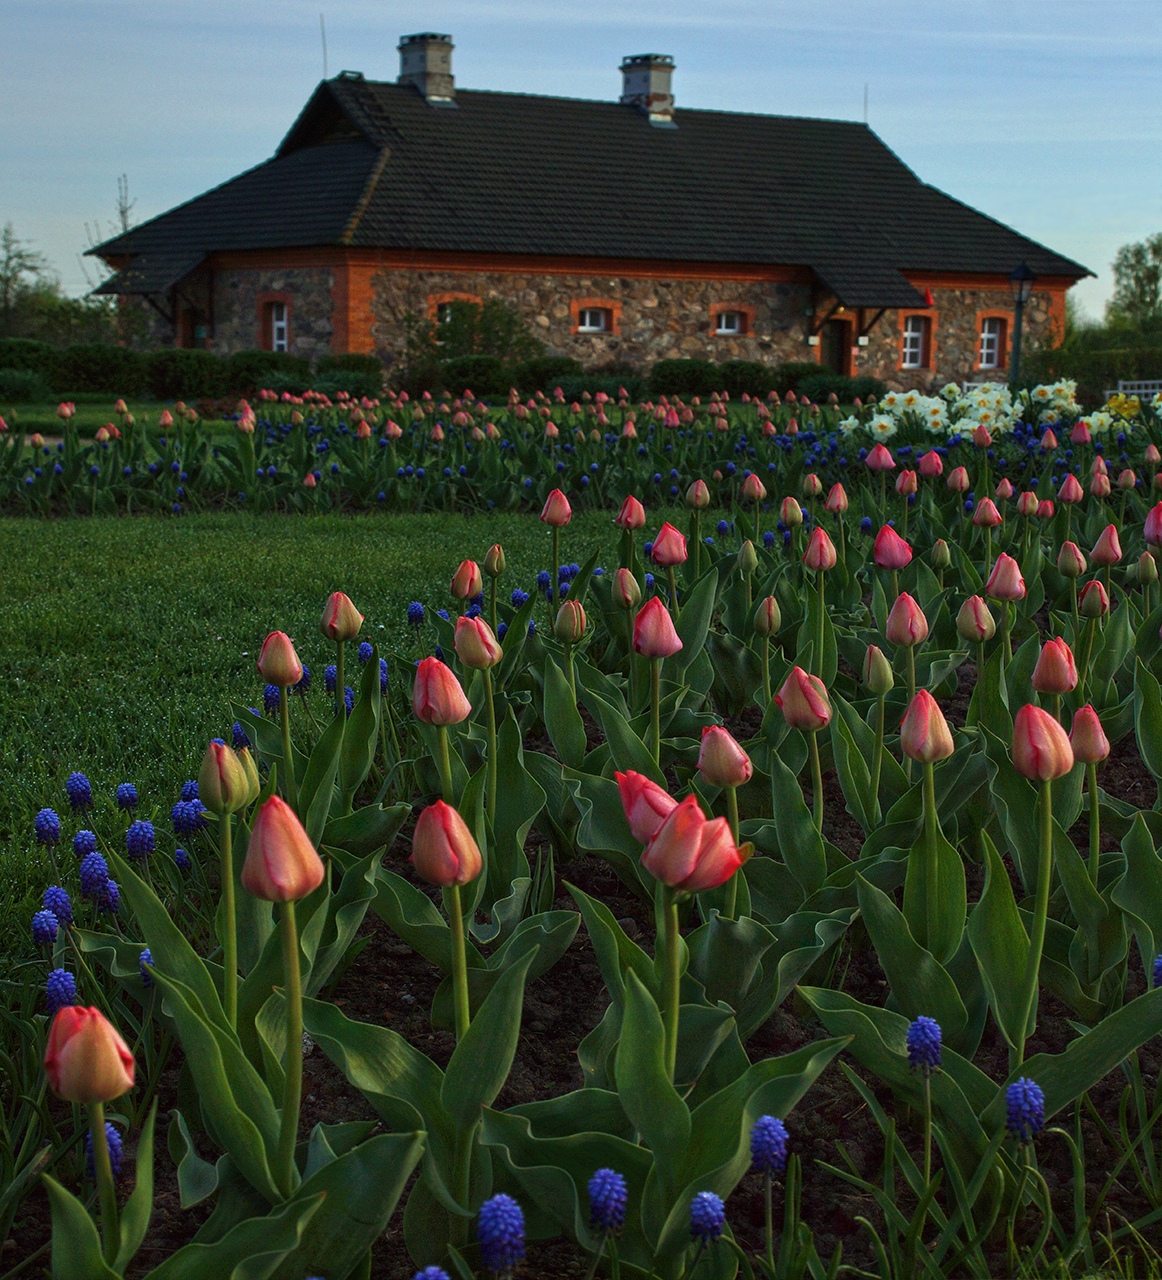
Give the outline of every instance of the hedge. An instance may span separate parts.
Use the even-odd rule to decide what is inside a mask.
[[[1066,378],[1076,381],[1078,398],[1088,408],[1104,403],[1106,390],[1116,389],[1119,380],[1162,378],[1162,347],[1132,347],[1102,350],[1084,350],[1070,347],[1034,351],[1022,360],[1022,382],[1032,384]]]

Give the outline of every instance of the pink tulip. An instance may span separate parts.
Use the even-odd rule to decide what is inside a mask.
[[[805,731],[819,731],[829,723],[831,716],[831,709],[826,689],[819,677],[808,673],[798,666],[794,666],[774,699],[780,708],[789,726]]]
[[[469,560],[464,560],[457,569],[450,584],[450,593],[455,599],[468,600],[480,593],[483,585],[481,571],[476,562]]]
[[[877,443],[868,453],[865,460],[867,467],[874,472],[885,472],[895,468],[896,464],[889,450],[881,443]]]
[[[257,662],[257,669],[267,683],[287,687],[298,683],[303,674],[302,664],[298,658],[291,640],[286,634],[279,630],[268,634],[263,643]]]
[[[1104,585],[1098,579],[1092,579],[1083,586],[1079,596],[1078,605],[1079,611],[1082,616],[1089,618],[1105,616],[1109,612],[1110,602]]]
[[[1050,499],[1044,499],[1039,502],[1036,509],[1035,514],[1040,519],[1048,520],[1053,518],[1055,510],[1054,501]]]
[[[324,636],[334,641],[348,641],[358,635],[365,618],[357,609],[349,597],[342,592],[334,592],[329,598],[320,621],[320,628]]]
[[[1064,577],[1074,579],[1086,571],[1087,563],[1085,556],[1074,542],[1066,541],[1061,547],[1057,560],[1057,569]]]
[[[466,885],[477,878],[483,869],[483,859],[479,848],[469,828],[457,810],[442,800],[437,800],[421,812],[413,833],[410,859],[420,877],[428,883],[443,888]]]
[[[1040,440],[1040,448],[1044,451],[1048,452],[1057,448],[1058,444],[1057,438],[1051,429],[1046,429]]]
[[[917,473],[913,470],[905,469],[900,472],[896,481],[896,492],[901,496],[907,497],[916,493],[918,488]]]
[[[1110,743],[1105,733],[1098,714],[1091,704],[1086,704],[1074,713],[1070,737],[1075,760],[1084,764],[1097,764],[1107,758],[1110,752]]]
[[[668,568],[685,562],[688,558],[686,537],[672,524],[666,521],[663,525],[653,543],[651,557],[656,565]]]
[[[736,787],[744,784],[752,777],[753,765],[748,755],[728,731],[722,726],[707,726],[703,728],[697,767],[703,780],[712,786],[725,787]]]
[[[906,647],[914,646],[921,643],[927,638],[929,631],[927,620],[921,608],[911,595],[905,592],[898,595],[887,617],[885,628],[885,636],[890,643]]]
[[[635,530],[643,527],[646,521],[646,513],[642,504],[634,495],[628,495],[625,499],[617,516],[614,521],[619,527],[629,530]]]
[[[1155,546],[1162,546],[1162,502],[1158,502],[1148,513],[1145,519],[1143,532],[1146,543]]]
[[[1133,490],[1137,485],[1137,477],[1135,472],[1131,469],[1125,467],[1119,474],[1117,478],[1117,489],[1124,491]]]
[[[1088,489],[1091,496],[1100,499],[1104,499],[1110,496],[1111,488],[1111,483],[1107,474],[1099,474],[1092,476]]]
[[[1012,484],[1006,476],[997,485],[995,491],[995,495],[998,500],[1005,501],[1009,500],[1013,497],[1014,489]]]
[[[760,478],[756,473],[751,472],[746,475],[741,488],[741,496],[749,501],[759,502],[766,497],[767,491]]]
[[[1091,557],[1095,564],[1112,566],[1120,562],[1122,558],[1122,552],[1116,526],[1111,523],[1105,527],[1094,546],[1091,553]]]
[[[970,481],[967,470],[962,464],[953,469],[947,477],[946,484],[950,491],[960,493],[966,492],[970,486]]]
[[[615,604],[627,610],[636,608],[640,602],[641,596],[641,589],[632,571],[627,568],[620,568],[614,573],[612,594]]]
[[[486,670],[498,664],[503,656],[503,651],[490,626],[480,617],[460,616],[456,621],[454,647],[458,658],[465,667],[476,670]]]
[[[925,478],[939,478],[943,473],[943,461],[940,455],[933,449],[928,451],[919,458],[918,463],[919,474]]]
[[[911,548],[895,531],[890,525],[883,525],[876,537],[873,548],[874,562],[878,568],[888,570],[901,570],[911,562],[912,556]]]
[[[572,513],[571,507],[565,494],[559,489],[554,489],[549,495],[544,504],[540,517],[541,521],[555,528],[561,528],[568,524],[571,519]]]
[[[1008,553],[1001,553],[997,558],[985,587],[986,595],[994,599],[1013,601],[1023,599],[1026,593],[1026,586],[1018,564]]]
[[[829,536],[821,526],[816,526],[812,531],[802,561],[807,568],[817,572],[831,570],[837,563],[837,552]]]
[[[420,662],[417,668],[413,690],[413,712],[421,722],[437,726],[445,726],[462,722],[470,715],[472,707],[453,671],[436,657],[427,657]]]
[[[1066,477],[1059,489],[1057,496],[1058,500],[1064,503],[1076,504],[1084,500],[1084,492],[1076,476],[1070,473]]]
[[[669,612],[659,597],[653,596],[635,617],[632,644],[635,652],[650,659],[662,659],[671,656],[683,647],[681,640],[678,636]]]
[[[1026,517],[1030,517],[1036,514],[1039,500],[1035,491],[1023,491],[1020,495],[1017,501],[1017,510],[1020,515]]]
[[[998,526],[1003,522],[1003,518],[992,500],[984,496],[977,505],[974,511],[972,520],[973,526],[980,527],[993,528]]]
[[[718,818],[708,821],[694,796],[689,796],[674,808],[643,852],[642,865],[660,882],[684,893],[703,892],[725,883],[743,863],[743,856],[735,845],[726,818]]]
[[[1070,436],[1071,443],[1075,445],[1088,445],[1091,441],[1091,434],[1088,426],[1084,419],[1079,419],[1072,429]]]
[[[617,772],[615,776],[624,813],[632,834],[639,843],[648,844],[678,803],[664,790],[645,776],[634,771]]]
[[[277,795],[271,795],[260,807],[252,827],[250,839],[240,878],[243,886],[253,896],[266,901],[278,902],[297,901],[307,896],[321,884],[325,875],[325,867],[307,833],[291,807]]]
[[[702,479],[698,479],[689,486],[686,495],[686,504],[692,508],[699,510],[706,508],[709,504],[710,498],[708,487]]]
[[[901,750],[911,759],[924,763],[933,763],[951,756],[954,751],[954,744],[949,726],[937,702],[927,690],[921,688],[911,700],[901,723]]]
[[[818,498],[822,491],[822,483],[818,476],[813,473],[809,473],[804,478],[802,482],[802,488],[804,495],[810,499]]]
[[[985,643],[995,635],[996,624],[985,600],[975,594],[963,603],[958,613],[956,622],[958,633],[967,643]]]
[[[49,1030],[44,1061],[46,1075],[53,1091],[64,1100],[84,1104],[114,1101],[134,1087],[135,1060],[125,1041],[97,1008],[71,1005],[58,1009]]]
[[[1020,708],[1015,718],[1012,744],[1012,761],[1018,772],[1027,779],[1037,782],[1048,782],[1062,777],[1070,772],[1074,764],[1074,757],[1069,738],[1058,722],[1045,710],[1030,704]]]
[[[1031,678],[1032,687],[1039,693],[1060,695],[1070,692],[1078,685],[1078,675],[1072,651],[1062,637],[1049,639],[1043,646]]]
[[[787,496],[782,501],[780,508],[780,519],[787,528],[795,528],[803,523],[803,511],[798,499],[792,496]]]
[[[832,514],[841,514],[848,509],[849,501],[842,483],[836,482],[831,488],[825,501],[825,509]]]

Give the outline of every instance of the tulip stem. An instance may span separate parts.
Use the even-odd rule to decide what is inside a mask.
[[[291,808],[297,810],[297,787],[292,754],[289,712],[289,686],[280,686],[280,711],[282,742],[283,770],[283,786],[286,799]]]
[[[931,1185],[932,1119],[931,1086],[930,1071],[926,1068],[923,1073],[924,1099],[924,1183],[926,1189]]]
[[[437,764],[440,776],[442,797],[445,803],[454,804],[453,787],[449,751],[447,727],[443,724],[437,727]]]
[[[991,574],[993,561],[992,550],[992,527],[986,524],[986,562],[985,577],[986,581]]]
[[[1097,624],[1097,617],[1089,617],[1087,627],[1085,645],[1082,662],[1079,672],[1078,690],[1079,700],[1085,697],[1088,680],[1089,668]]]
[[[769,707],[772,695],[770,675],[770,648],[771,644],[769,636],[762,636],[761,643],[762,679],[763,689],[764,706]]]
[[[676,621],[678,614],[678,600],[674,565],[669,565],[667,568],[669,586],[670,608]],[[748,578],[748,606],[749,604],[749,576]]]
[[[490,618],[491,628],[494,634],[497,632],[497,608],[498,578],[495,574],[490,577]]]
[[[554,617],[556,611],[558,595],[559,561],[559,529],[555,524],[552,528],[552,575],[550,585],[550,600]]]
[[[295,1151],[302,1093],[303,1053],[303,1023],[300,957],[295,900],[283,902],[281,911],[283,970],[286,999],[286,1038],[284,1094],[280,1125],[276,1176],[284,1196],[289,1197],[294,1193],[296,1180]]]
[[[923,765],[923,819],[926,851],[925,880],[925,923],[926,933],[925,944],[930,953],[934,948],[934,940],[937,932],[936,921],[936,905],[939,894],[937,852],[938,824],[935,795],[933,762],[925,761]]]
[[[495,821],[497,801],[498,779],[498,756],[495,701],[491,670],[486,668],[483,672],[485,685],[488,737],[487,782],[487,800],[488,816],[491,821]],[[570,654],[570,677],[572,674],[571,652]]]
[[[238,989],[237,932],[232,844],[232,815],[228,811],[220,816],[220,855],[223,929],[224,999],[225,1015],[231,1028],[237,1030],[237,993]]]
[[[470,1021],[469,998],[464,929],[460,889],[458,884],[452,883],[445,891],[445,908],[448,916],[451,934],[451,948],[455,1029],[457,1044],[461,1041],[468,1030]]]
[[[1023,1063],[1025,1041],[1035,1012],[1039,980],[1039,973],[1047,922],[1050,882],[1052,871],[1052,782],[1047,780],[1041,783],[1040,800],[1040,841],[1033,924],[1024,976],[1024,1013],[1018,1024],[1017,1039],[1010,1065],[1010,1070]]]
[[[735,847],[739,847],[739,813],[736,786],[727,786],[726,793],[727,815]],[[737,881],[738,873],[737,871],[727,880],[723,917],[729,919],[734,919],[737,911]]]
[[[825,582],[824,571],[821,569],[816,572],[818,599],[818,616],[816,630],[815,674],[822,680],[824,679],[824,629],[825,597]]]
[[[337,652],[336,669],[335,708],[335,716],[344,716],[346,708],[345,693],[344,644],[343,640],[336,640],[336,647]]]
[[[1095,889],[1097,888],[1100,851],[1100,813],[1097,788],[1097,766],[1095,762],[1089,762],[1086,766],[1087,785],[1089,802],[1088,824],[1089,830],[1089,863],[1091,880]]]
[[[1002,647],[1006,667],[1012,662],[1012,650],[1010,632],[1009,601],[1001,600],[1001,625]]]
[[[120,1234],[116,1193],[105,1125],[104,1101],[97,1101],[88,1104],[92,1141],[95,1173],[101,1209],[101,1219],[104,1261],[111,1267],[115,1262],[120,1248]]]
[[[701,575],[701,562],[702,548],[700,530],[700,511],[696,507],[692,513],[692,538],[694,557],[694,575],[697,580]]]
[[[1072,614],[1074,626],[1074,635],[1076,644],[1076,637],[1080,631],[1080,622],[1078,604],[1078,596],[1077,581],[1076,577],[1070,577],[1071,596]]]
[[[672,1084],[675,1078],[680,1004],[680,941],[678,907],[674,891],[664,887],[663,894],[665,962],[663,980],[663,1008],[665,1065],[668,1078]]]
[[[650,665],[651,685],[651,742],[655,764],[660,765],[660,679],[662,659],[651,659]]]
[[[818,744],[818,731],[809,731],[808,737],[812,776],[813,802],[813,814],[814,824],[818,832],[822,835],[823,825],[823,794],[821,768]]]
[[[880,810],[879,791],[883,759],[886,710],[886,697],[883,693],[877,696],[876,740],[873,758],[870,789],[873,802],[876,822],[878,824],[881,814]]]

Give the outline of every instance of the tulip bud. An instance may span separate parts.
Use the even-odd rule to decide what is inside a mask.
[[[771,595],[760,601],[754,615],[753,623],[756,633],[767,637],[777,634],[781,624],[781,612],[775,596]]]
[[[1017,510],[1020,515],[1024,517],[1031,517],[1036,513],[1039,502],[1038,497],[1035,491],[1023,491],[1018,498],[1017,503]]]
[[[1032,687],[1040,693],[1064,695],[1077,687],[1078,675],[1073,654],[1063,637],[1049,639],[1043,646],[1031,678]]]
[[[949,474],[946,480],[947,487],[953,492],[962,493],[967,491],[970,486],[970,480],[966,468],[962,465],[953,469]]]
[[[992,436],[987,427],[982,422],[972,431],[972,439],[975,446],[979,448],[989,448],[992,444]]]
[[[703,728],[697,767],[704,781],[712,786],[735,787],[745,784],[752,776],[753,766],[749,757],[740,745],[726,729],[720,726],[707,726]]]
[[[1088,425],[1084,419],[1080,419],[1073,427],[1070,434],[1070,440],[1073,445],[1088,445],[1091,441],[1091,434]]]
[[[560,489],[554,489],[549,495],[540,514],[541,521],[553,527],[560,528],[568,524],[572,514],[571,507],[565,494]]]
[[[234,812],[245,806],[250,800],[250,781],[243,765],[233,750],[224,743],[216,740],[209,743],[201,764],[198,777],[198,799],[207,810],[220,815]]]
[[[1053,518],[1055,509],[1053,500],[1049,499],[1044,499],[1038,503],[1035,514],[1039,518],[1048,520]]]
[[[417,669],[413,689],[413,712],[421,722],[439,726],[445,726],[462,722],[471,714],[471,707],[458,680],[449,667],[435,657],[427,657],[420,662]]]
[[[997,485],[995,489],[995,495],[998,500],[1002,501],[1006,501],[1012,498],[1014,493],[1014,489],[1012,484],[1007,477],[1003,477]]]
[[[690,485],[686,493],[686,504],[692,508],[700,510],[709,506],[710,498],[708,487],[702,479],[698,479]]]
[[[897,478],[896,485],[896,492],[901,496],[907,497],[916,494],[918,487],[917,475],[914,470],[905,469],[901,471]]]
[[[934,450],[930,450],[919,458],[918,463],[919,474],[925,478],[938,478],[943,472],[943,461],[940,455]]]
[[[902,720],[900,740],[902,752],[910,758],[922,763],[932,763],[945,759],[953,754],[954,746],[951,731],[939,706],[928,690],[921,688],[913,697]]]
[[[1160,502],[1148,512],[1144,522],[1144,538],[1148,545],[1158,546],[1162,545],[1162,502]]]
[[[1162,453],[1155,444],[1150,443],[1147,447],[1144,453],[1144,460],[1153,466],[1162,461]]]
[[[261,792],[261,782],[256,762],[249,749],[244,747],[236,753],[246,775],[247,781],[247,795],[243,806],[250,805],[257,799]]]
[[[482,854],[469,828],[457,809],[438,799],[422,811],[416,823],[412,838],[412,851],[410,858],[419,876],[428,883],[445,888],[455,885],[465,885],[476,879],[483,869]]]
[[[665,659],[682,649],[683,645],[675,629],[671,616],[659,597],[653,596],[635,617],[632,644],[635,652],[650,659]]]
[[[886,619],[885,634],[888,641],[894,644],[909,647],[922,643],[927,637],[929,629],[926,617],[917,602],[908,593],[904,592],[898,595]]]
[[[479,567],[474,561],[464,560],[458,567],[451,582],[450,589],[451,594],[455,599],[468,600],[480,593],[482,589],[482,576]]]
[[[623,529],[634,530],[644,527],[646,520],[646,513],[642,504],[634,495],[628,495],[625,499],[618,514],[614,519],[614,523]]]
[[[802,561],[806,568],[819,572],[828,571],[837,564],[837,552],[829,536],[821,526],[816,526],[812,531]]]
[[[1104,475],[1108,475],[1108,468],[1104,458],[1098,455],[1094,460],[1091,466],[1091,477],[1099,474]]]
[[[821,730],[830,722],[831,710],[826,688],[817,676],[808,673],[798,666],[794,666],[775,699],[790,727],[811,732]]]
[[[668,815],[643,853],[642,864],[658,880],[674,889],[687,893],[702,892],[725,883],[743,863],[745,857],[735,845],[726,818],[718,818],[708,821],[694,796],[688,796]]]
[[[985,587],[986,595],[994,599],[1013,601],[1023,599],[1026,593],[1025,583],[1017,562],[1006,553],[1001,553],[997,558]]]
[[[1137,563],[1137,580],[1139,584],[1144,585],[1151,584],[1158,580],[1157,564],[1150,552],[1143,552]]]
[[[1096,498],[1103,499],[1109,497],[1111,490],[1111,484],[1107,475],[1103,474],[1099,474],[1093,476],[1088,487],[1089,493]]]
[[[1117,486],[1120,491],[1129,491],[1135,489],[1137,485],[1137,477],[1135,472],[1129,468],[1125,468],[1119,474],[1117,480]]]
[[[49,1030],[44,1061],[46,1075],[53,1091],[64,1100],[84,1104],[114,1101],[134,1087],[135,1062],[132,1054],[120,1035],[97,1008],[69,1005],[58,1009]]]
[[[888,570],[899,570],[905,568],[912,560],[912,551],[908,544],[888,525],[884,525],[876,536],[873,548],[874,561],[878,568]]]
[[[827,511],[833,514],[841,514],[848,509],[849,501],[844,488],[842,484],[838,482],[832,485],[824,504]]]
[[[894,686],[894,677],[891,664],[878,646],[869,643],[865,656],[862,675],[864,685],[877,697],[885,696]]]
[[[677,806],[677,802],[667,792],[643,775],[634,771],[615,773],[622,806],[632,834],[639,843],[646,844],[652,839],[664,821]]]
[[[986,602],[979,596],[975,595],[965,600],[958,613],[956,622],[958,633],[967,643],[985,643],[995,635],[996,624]]]
[[[747,538],[740,548],[736,562],[739,569],[745,576],[754,572],[758,566],[758,558],[753,543]]]
[[[244,889],[259,899],[276,902],[297,901],[307,896],[321,884],[326,870],[306,831],[290,806],[277,795],[272,795],[259,807],[251,832],[250,840],[240,878]]]
[[[1075,579],[1085,572],[1087,565],[1086,558],[1077,545],[1071,541],[1067,541],[1062,546],[1057,559],[1057,570],[1066,578]]]
[[[1083,586],[1078,601],[1079,614],[1088,618],[1099,618],[1108,613],[1110,605],[1108,595],[1103,584],[1098,579],[1092,579]]]
[[[287,687],[297,684],[302,677],[303,669],[292,642],[286,634],[280,631],[275,631],[268,634],[263,643],[257,662],[257,669],[267,683]]]
[[[486,670],[498,664],[503,656],[503,651],[491,628],[483,618],[461,616],[456,621],[454,647],[458,658],[465,667],[475,670]]]
[[[984,496],[977,505],[974,511],[972,521],[974,526],[979,527],[994,528],[1002,523],[1003,518],[992,500]]]
[[[1111,523],[1105,527],[1091,551],[1091,558],[1095,564],[1106,566],[1112,566],[1118,563],[1122,557],[1122,552],[1116,526]]]
[[[1082,501],[1085,493],[1076,477],[1071,472],[1066,477],[1059,489],[1057,496],[1060,501],[1064,503],[1076,504]]]
[[[822,493],[822,483],[818,476],[814,473],[808,473],[804,478],[802,482],[802,490],[804,495],[810,499],[816,498]]]
[[[586,631],[587,621],[584,609],[578,601],[566,600],[559,609],[554,624],[554,636],[564,644],[576,644],[582,639]]]
[[[334,592],[330,597],[320,620],[320,628],[324,636],[334,641],[348,641],[358,635],[364,619],[348,596],[341,592]]]
[[[1057,437],[1051,429],[1046,429],[1040,440],[1040,448],[1047,452],[1057,448],[1058,444]]]
[[[686,537],[672,524],[665,522],[654,541],[651,556],[655,564],[664,567],[671,567],[685,562],[688,558]]]
[[[486,554],[484,562],[484,573],[491,578],[496,579],[504,573],[506,566],[505,552],[500,544],[494,544]]]
[[[1018,711],[1015,719],[1012,746],[1012,760],[1018,772],[1031,781],[1046,782],[1061,778],[1070,772],[1075,761],[1069,738],[1056,719],[1043,709],[1032,705],[1025,705]]]
[[[780,506],[780,519],[787,528],[795,528],[802,524],[803,520],[802,508],[798,500],[792,496],[786,496]]]
[[[767,491],[760,478],[756,473],[752,472],[746,475],[742,485],[741,496],[749,501],[760,502],[766,497]]]
[[[641,598],[641,591],[640,586],[632,572],[627,568],[620,568],[615,572],[613,582],[613,599],[618,606],[627,610],[634,609],[638,606]]]
[[[1110,745],[1097,712],[1091,705],[1087,704],[1075,712],[1070,733],[1070,741],[1076,762],[1087,764],[1097,764],[1107,758],[1110,752]]]
[[[931,567],[936,570],[942,570],[948,568],[951,563],[950,549],[944,539],[938,539],[933,545],[929,557]]]
[[[895,468],[895,462],[889,450],[881,443],[877,443],[867,454],[865,462],[869,469],[876,472],[885,472]]]

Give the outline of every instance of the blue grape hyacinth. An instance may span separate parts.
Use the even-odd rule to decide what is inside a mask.
[[[426,1267],[416,1273],[412,1280],[449,1280],[449,1275],[441,1268],[435,1265]]]
[[[153,964],[153,958],[150,949],[147,947],[141,951],[139,958],[139,972],[143,986],[147,988],[153,987],[153,979],[150,968]]]
[[[1044,1094],[1037,1082],[1025,1077],[1020,1077],[1006,1088],[1006,1125],[1015,1138],[1021,1143],[1030,1142],[1044,1125]]]
[[[927,1075],[941,1066],[941,1051],[942,1033],[939,1024],[930,1018],[920,1014],[910,1025],[906,1035],[906,1042],[909,1064],[912,1069],[918,1069]]]
[[[477,1222],[477,1232],[483,1265],[488,1269],[498,1273],[509,1270],[525,1258],[525,1228],[523,1211],[516,1200],[501,1192],[485,1201],[480,1209]]]
[[[156,834],[153,824],[147,820],[136,820],[131,824],[126,833],[125,841],[128,858],[135,861],[143,861],[153,853],[156,845]]]
[[[413,601],[408,605],[407,612],[407,622],[413,627],[418,629],[424,624],[425,613],[423,604],[417,601]]]
[[[360,664],[364,665],[371,659],[373,652],[373,647],[371,643],[367,641],[360,642],[357,652],[357,657]]]
[[[71,808],[75,811],[80,811],[93,807],[93,797],[91,785],[86,775],[80,772],[75,771],[66,778],[65,789]]]
[[[625,1222],[628,1192],[626,1180],[619,1172],[610,1168],[602,1168],[597,1170],[589,1180],[588,1191],[590,1202],[590,1224],[594,1229],[615,1232],[620,1231]]]
[[[311,672],[309,667],[303,663],[301,677],[292,688],[292,691],[304,697],[309,691],[311,686]]]
[[[138,804],[138,794],[135,785],[127,782],[118,785],[115,793],[116,803],[121,810],[133,810]]]
[[[75,977],[64,968],[56,968],[48,974],[45,984],[45,994],[49,1015],[54,1017],[58,1009],[76,1004],[78,992]]]
[[[177,847],[174,853],[174,862],[179,871],[187,872],[192,868],[192,863],[188,853],[183,847]]]
[[[97,899],[97,904],[100,911],[107,914],[116,914],[120,906],[121,898],[118,884],[110,878],[106,880]]]
[[[1162,987],[1162,954],[1155,957],[1153,964],[1153,987],[1156,988]]]
[[[325,668],[324,675],[325,688],[327,692],[332,694],[335,692],[337,680],[337,665],[331,664]]]
[[[787,1162],[788,1131],[783,1121],[775,1116],[765,1115],[758,1118],[752,1127],[750,1143],[752,1163],[759,1172],[770,1175],[779,1174],[785,1171]]]
[[[60,839],[60,820],[56,812],[50,808],[42,808],[36,815],[34,821],[34,833],[37,841],[44,844],[58,844]]]
[[[106,1122],[105,1131],[114,1181],[119,1177],[123,1158],[122,1141],[119,1131],[110,1123]],[[86,1164],[86,1172],[90,1178],[95,1178],[95,1162],[92,1129],[85,1136]]]
[[[59,928],[59,921],[53,912],[49,910],[42,910],[35,913],[32,918],[31,927],[33,941],[38,945],[52,945],[56,940]]]
[[[45,910],[51,912],[62,925],[71,925],[73,921],[73,914],[70,896],[64,888],[59,886],[51,886],[43,893],[42,905]]]
[[[97,851],[98,845],[97,836],[91,831],[83,829],[77,832],[73,839],[73,851],[77,858],[81,859],[89,854]]]
[[[97,900],[109,878],[108,864],[100,854],[93,852],[83,858],[79,868],[79,878],[82,896],[88,899]]]
[[[248,748],[252,745],[250,737],[240,722],[235,721],[232,727],[232,745],[234,750],[237,751]]]
[[[692,1237],[701,1244],[716,1242],[721,1236],[725,1226],[725,1208],[722,1199],[713,1192],[704,1191],[696,1194],[692,1199],[690,1209],[690,1228]]]
[[[281,692],[279,686],[269,683],[264,686],[263,695],[263,703],[266,715],[274,715],[279,711]]]
[[[180,800],[184,801],[199,800],[199,795],[198,782],[194,779],[190,779],[183,783],[180,793]]]
[[[203,828],[206,824],[200,800],[180,800],[171,808],[171,820],[175,835],[181,836],[191,834]]]

